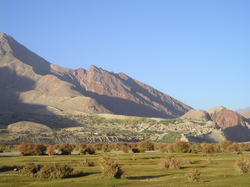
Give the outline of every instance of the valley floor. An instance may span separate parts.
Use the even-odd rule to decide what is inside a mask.
[[[0,186],[58,186],[62,187],[77,186],[109,187],[113,186],[117,187],[122,186],[124,187],[129,186],[158,186],[211,186],[249,186],[250,182],[250,173],[248,173],[241,175],[235,170],[234,165],[236,161],[241,155],[230,153],[225,153],[209,154],[205,155],[202,153],[195,154],[191,153],[162,153],[156,152],[119,154],[118,156],[120,165],[122,163],[122,170],[125,171],[125,178],[118,179],[102,177],[99,161],[102,153],[98,151],[96,155],[65,155],[43,156],[24,156],[0,157],[0,166],[5,165],[23,165],[27,163],[45,164],[46,163],[65,163],[76,170],[80,170],[84,171],[84,175],[80,177],[76,177],[61,179],[48,179],[38,178],[20,175],[18,172],[8,171],[0,172]],[[182,162],[180,169],[175,169],[159,168],[159,161],[166,156],[171,156]],[[201,174],[199,178],[198,182],[190,182],[185,179],[185,174],[194,168],[197,168]],[[86,158],[95,163],[93,167],[79,166],[79,162]],[[110,153],[115,157],[118,155],[114,152]],[[249,157],[250,153],[244,153]],[[189,159],[192,163],[187,162]],[[208,162],[209,158],[212,162]]]

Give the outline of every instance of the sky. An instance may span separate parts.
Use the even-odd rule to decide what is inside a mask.
[[[112,71],[116,73],[122,72],[130,77],[146,84],[196,109],[208,110],[217,106],[224,106],[232,110],[243,109],[250,106],[250,87],[249,83],[250,57],[250,0],[244,0],[123,0],[55,0],[51,1],[45,0],[0,0],[0,33],[11,35],[14,39],[51,63],[71,69],[83,68],[87,70],[93,65],[108,71]]]

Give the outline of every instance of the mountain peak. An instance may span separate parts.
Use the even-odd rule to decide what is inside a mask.
[[[0,33],[0,42],[5,42],[7,41],[10,42],[15,40],[9,35],[4,33]]]
[[[63,110],[67,109],[93,113],[93,112],[100,113],[109,112],[116,114],[149,117],[154,117],[175,118],[180,116],[191,109],[189,106],[164,94],[145,84],[133,79],[122,73],[116,74],[95,66],[92,64],[88,71],[82,69],[70,70],[51,64],[47,61],[16,41],[9,35],[2,33],[0,36],[2,40],[6,42],[0,42],[0,47],[2,51],[2,57],[0,59],[0,80],[10,80],[1,87],[11,86],[17,90],[22,100],[16,100],[16,106],[13,110],[19,111],[18,106],[23,106],[23,101],[26,105],[30,104],[28,108],[44,106],[51,106]],[[6,89],[6,94],[0,94],[0,109],[10,108],[10,103],[15,99],[17,94],[13,94],[13,98],[9,96],[9,90]],[[12,70],[6,73],[6,69]],[[5,100],[7,96],[10,100]],[[25,83],[29,83],[28,87]],[[26,90],[22,89],[26,86]],[[92,99],[85,99],[87,97]]]

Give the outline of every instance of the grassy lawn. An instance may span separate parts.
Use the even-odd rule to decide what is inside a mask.
[[[0,166],[5,165],[23,165],[29,162],[43,164],[51,162],[58,163],[65,163],[77,170],[84,170],[85,175],[81,177],[75,177],[63,179],[48,179],[36,178],[20,175],[13,175],[20,173],[12,171],[0,172],[0,186],[47,186],[58,186],[62,187],[79,186],[98,187],[111,186],[119,187],[132,186],[139,186],[143,187],[148,186],[205,186],[249,186],[250,182],[250,172],[244,175],[240,175],[235,170],[233,166],[239,155],[236,155],[227,153],[207,154],[207,157],[200,153],[196,154],[184,153],[147,153],[125,154],[118,154],[119,161],[122,165],[122,169],[125,173],[126,178],[116,179],[102,178],[100,166],[98,163],[100,158],[100,152],[95,155],[86,155],[82,156],[78,155],[65,155],[43,156],[28,156],[6,157],[0,157]],[[173,156],[182,162],[181,169],[170,169],[160,168],[158,164],[161,158],[167,156]],[[193,168],[197,168],[201,174],[198,182],[189,182],[184,177],[185,173]],[[88,160],[95,163],[94,167],[77,166],[79,162],[83,161],[84,158],[88,158]],[[190,158],[193,163],[186,164],[185,161]],[[212,160],[212,164],[207,162],[208,156]],[[136,158],[136,160],[132,160],[132,158]]]

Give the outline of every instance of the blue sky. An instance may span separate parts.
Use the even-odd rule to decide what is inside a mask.
[[[0,0],[0,32],[8,34],[32,51],[54,64],[72,69],[83,68],[87,70],[92,64],[103,69],[117,73],[122,72],[135,79],[149,85],[158,90],[177,99],[194,108],[206,110],[218,106],[224,106],[233,110],[250,107],[250,100],[249,96],[250,90],[249,80],[250,60],[250,0],[244,0],[162,0],[152,1],[144,0],[76,0],[72,1],[58,0],[35,0]]]

